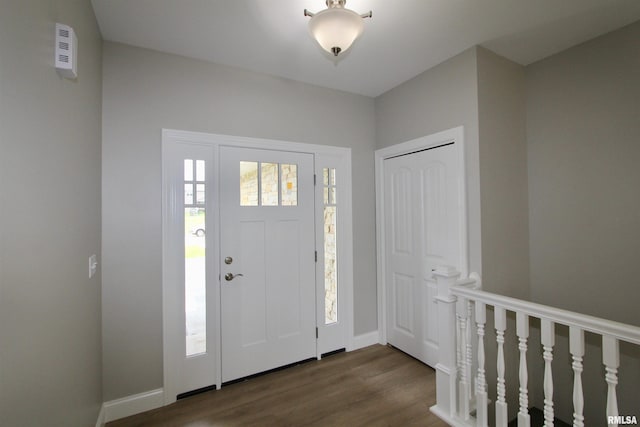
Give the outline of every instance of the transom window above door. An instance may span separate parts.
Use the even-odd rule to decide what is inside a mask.
[[[274,163],[251,161],[240,161],[240,206],[297,206],[298,202],[298,189],[297,164]]]

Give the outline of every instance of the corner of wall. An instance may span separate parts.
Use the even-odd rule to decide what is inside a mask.
[[[523,299],[530,298],[529,257],[529,225],[526,123],[524,67],[494,53],[486,48],[477,46],[477,64],[479,149],[483,267],[483,277],[487,290]]]

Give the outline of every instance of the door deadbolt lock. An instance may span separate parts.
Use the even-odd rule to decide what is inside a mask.
[[[228,265],[232,264],[233,260],[233,258],[229,256],[227,256],[226,258],[225,256],[224,263]]]
[[[224,277],[226,281],[230,281],[234,279],[236,277],[243,277],[243,274],[240,274],[226,273]]]

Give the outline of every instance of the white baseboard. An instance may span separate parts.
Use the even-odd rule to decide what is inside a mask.
[[[451,417],[443,411],[436,405],[430,406],[430,411],[440,418],[450,426],[455,427],[471,427],[476,425],[476,421],[475,417],[471,417],[471,420],[466,421]]]
[[[353,338],[351,351],[377,344],[380,342],[379,338],[379,334],[377,330],[371,332],[355,336]]]
[[[102,404],[100,409],[97,420],[96,425],[96,427],[104,427],[105,423],[105,411],[104,404]]]
[[[122,418],[140,413],[160,407],[164,405],[164,394],[163,389],[157,389],[151,391],[145,392],[104,403],[104,422],[110,422]]]

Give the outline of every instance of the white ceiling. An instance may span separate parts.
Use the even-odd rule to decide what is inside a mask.
[[[375,97],[470,47],[479,44],[519,63],[526,65],[572,46],[640,19],[640,0],[347,0],[347,7],[361,14],[373,9],[373,18],[365,20],[364,34],[336,64],[311,38],[307,28],[308,18],[303,16],[304,8],[316,12],[325,8],[324,0],[92,0],[102,34],[105,39],[223,64],[322,86]]]

